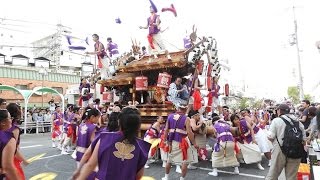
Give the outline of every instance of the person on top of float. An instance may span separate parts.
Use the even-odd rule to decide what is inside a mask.
[[[168,94],[168,98],[167,96],[168,101],[172,102],[175,106],[186,105],[188,101],[188,98],[184,97],[186,92],[187,93],[187,87],[183,85],[182,84],[182,79],[181,77],[177,77],[174,82],[171,83],[169,87]]]
[[[81,81],[79,88],[80,96],[79,102],[79,106],[84,107],[82,108],[86,108],[89,104],[89,101],[92,100],[92,96],[90,92],[90,88],[91,88],[90,84],[86,78],[82,78]]]
[[[108,45],[107,43],[107,48],[105,49],[107,49],[109,53],[109,56],[113,62],[115,60],[119,57],[119,55],[118,45],[117,44],[113,42],[111,37],[108,37],[107,39]]]
[[[95,52],[86,52],[86,54],[97,55],[98,61],[98,69],[100,69],[101,77],[102,80],[109,78],[107,77],[111,77],[109,70],[109,63],[110,65],[109,59],[105,50],[105,48],[103,44],[99,41],[99,37],[97,34],[93,34],[92,36],[94,43],[95,41],[94,48]]]
[[[140,29],[149,29],[148,37],[149,47],[149,53],[150,55],[154,55],[154,58],[158,58],[157,56],[160,52],[159,53],[160,50],[165,52],[166,55],[168,60],[171,60],[171,57],[162,40],[160,26],[161,21],[159,15],[157,15],[157,9],[153,3],[150,7],[150,11],[151,15],[147,20],[147,25],[143,27],[144,26],[139,26]]]

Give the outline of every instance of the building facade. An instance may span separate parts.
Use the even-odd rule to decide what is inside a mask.
[[[38,87],[48,87],[52,88],[56,90],[61,94],[65,95],[68,90],[68,86],[72,84],[79,84],[80,80],[80,77],[76,75],[64,74],[48,72],[47,74],[43,74],[39,73],[39,69],[33,69],[20,67],[6,66],[0,66],[0,83],[3,85],[8,85],[13,86],[21,90],[32,90]],[[51,94],[45,94],[37,93],[31,97],[29,102],[29,106],[35,106],[42,107],[42,103],[47,108],[49,102],[53,96],[55,102],[67,101],[67,99],[61,100],[59,96],[55,96]],[[23,98],[21,94],[11,91],[0,91],[0,97],[5,99],[9,102],[18,102],[23,103]]]

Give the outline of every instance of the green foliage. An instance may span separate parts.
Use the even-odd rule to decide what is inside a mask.
[[[292,101],[294,104],[298,104],[300,102],[299,95],[299,91],[298,87],[294,86],[290,86],[292,87],[288,87],[287,92],[288,96]]]
[[[243,97],[242,97],[239,102],[238,106],[238,110],[239,108],[240,110],[246,108],[248,108],[249,104],[249,98]]]
[[[304,97],[304,99],[309,100],[311,102],[312,102],[312,98],[313,99],[311,95],[309,94],[305,94]]]

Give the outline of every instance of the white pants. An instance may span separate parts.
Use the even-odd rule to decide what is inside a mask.
[[[105,58],[103,58],[101,62],[102,62],[102,68],[100,70],[101,75],[101,79],[108,79],[106,78],[110,77],[109,69],[110,61],[106,56]]]
[[[155,48],[156,49],[152,49],[150,45],[149,44],[148,51],[149,49],[149,54],[152,55],[156,54],[163,53],[166,51],[166,48],[162,40],[161,34],[159,31],[159,33],[152,35],[153,39],[153,44]]]

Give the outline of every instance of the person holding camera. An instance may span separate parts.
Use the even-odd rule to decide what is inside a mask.
[[[271,165],[268,173],[265,180],[273,180],[278,179],[283,169],[285,169],[285,180],[296,180],[298,171],[302,156],[304,151],[303,146],[306,139],[306,133],[303,124],[292,114],[290,114],[290,109],[288,105],[284,104],[280,104],[277,108],[278,117],[273,120],[270,127],[270,133],[268,137],[273,143],[273,149],[271,159]]]

